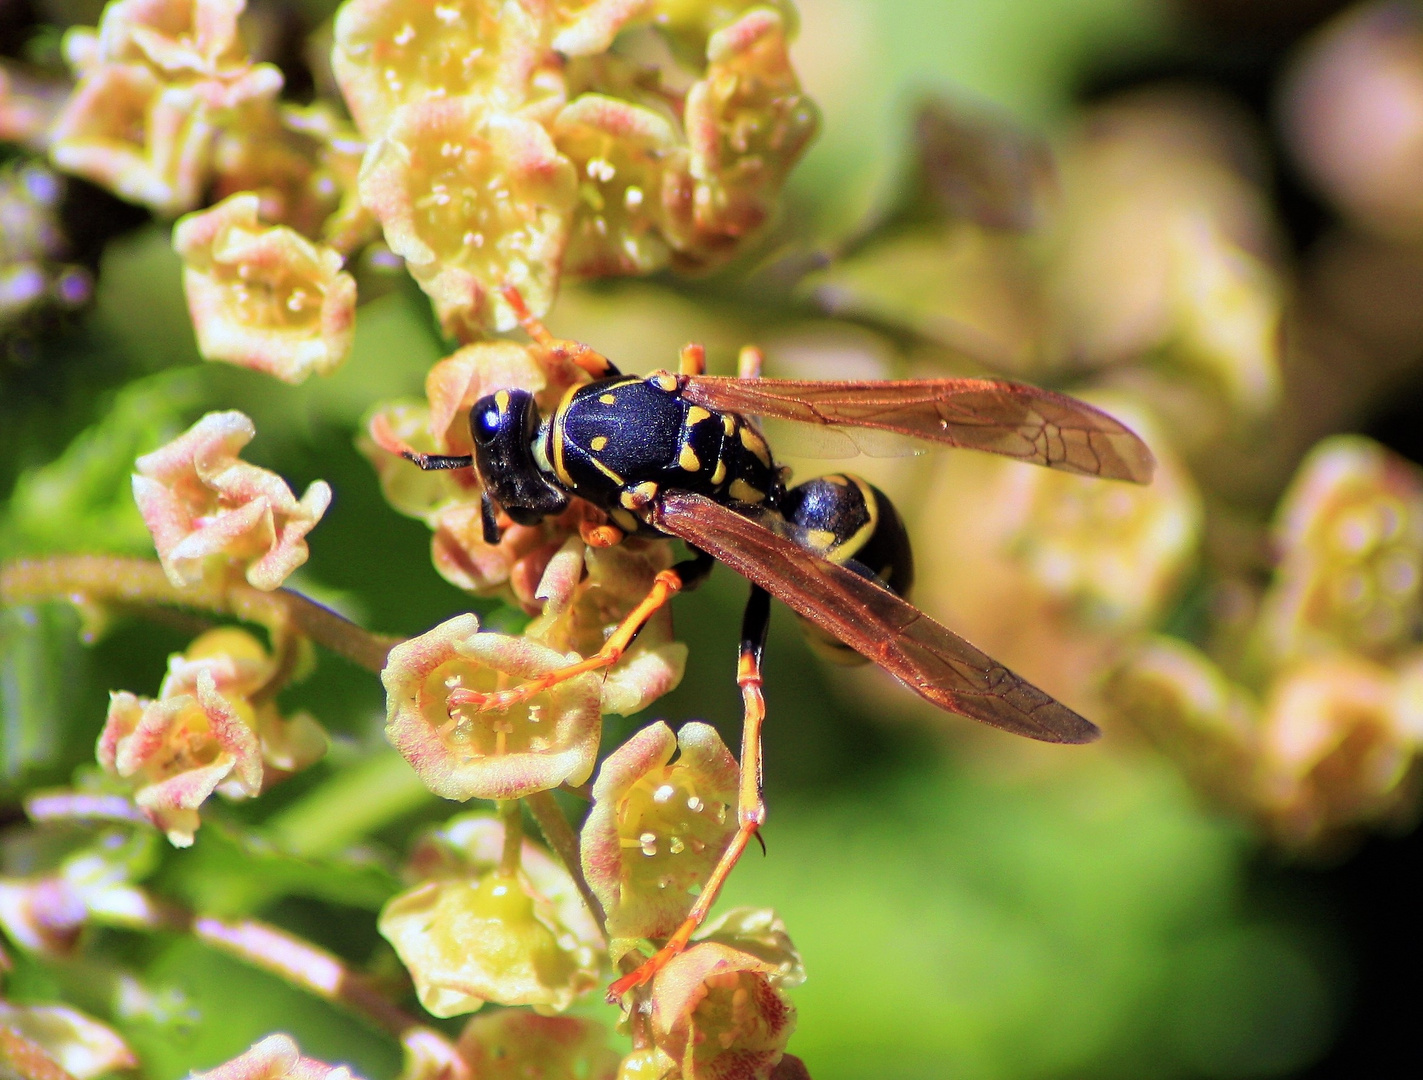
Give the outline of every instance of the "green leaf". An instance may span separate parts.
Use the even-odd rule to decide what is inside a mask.
[[[152,542],[133,501],[130,479],[135,458],[159,446],[181,431],[200,396],[199,382],[186,372],[143,379],[120,392],[102,419],[76,437],[58,459],[19,476],[0,534],[0,551],[8,555],[74,551],[152,554]]]
[[[0,607],[0,789],[16,786],[21,779],[61,763],[72,753],[79,694],[85,683],[86,655],[79,642],[79,616],[68,604]]]
[[[377,855],[357,849],[326,857],[301,857],[255,833],[210,818],[205,820],[193,848],[170,862],[164,883],[166,889],[182,897],[190,906],[204,914],[229,917],[248,914],[272,900],[285,896],[300,896],[375,911],[402,885],[391,867]]]

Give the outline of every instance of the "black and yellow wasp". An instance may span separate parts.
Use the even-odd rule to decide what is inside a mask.
[[[606,523],[584,527],[585,541],[606,546],[633,534],[675,537],[687,543],[693,556],[658,575],[649,595],[626,617],[596,656],[510,690],[486,694],[452,690],[451,708],[504,709],[578,673],[616,664],[648,618],[675,593],[700,583],[720,561],[753,585],[743,621],[738,678],[744,704],[739,830],[681,929],[653,959],[613,984],[611,998],[643,982],[682,947],[705,917],[730,869],[766,817],[761,790],[761,663],[772,596],[793,608],[825,647],[871,660],[938,707],[1035,740],[1084,743],[1100,734],[1094,725],[998,663],[903,599],[913,580],[912,554],[903,522],[885,495],[861,479],[837,473],[787,488],[788,472],[777,465],[753,417],[879,431],[939,445],[974,448],[1078,474],[1145,483],[1155,467],[1150,450],[1132,431],[1103,412],[1073,398],[1023,385],[975,378],[851,383],[760,379],[758,353],[744,351],[741,377],[706,377],[701,347],[684,348],[679,374],[623,375],[604,357],[585,345],[553,338],[510,289],[504,294],[550,365],[573,365],[583,372],[550,416],[541,416],[531,393],[502,389],[475,402],[470,415],[473,456],[420,455],[385,432],[376,440],[428,470],[474,467],[482,486],[485,539],[497,543],[503,520],[527,525],[564,512],[576,497],[604,512]]]

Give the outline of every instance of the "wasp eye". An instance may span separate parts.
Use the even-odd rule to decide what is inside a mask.
[[[481,443],[486,443],[494,439],[500,430],[501,422],[501,413],[493,407],[477,411],[474,416],[472,427],[474,437]]]

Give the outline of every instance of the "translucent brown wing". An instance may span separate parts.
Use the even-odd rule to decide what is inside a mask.
[[[826,561],[758,523],[698,494],[666,491],[653,510],[652,524],[708,553],[891,673],[926,699],[944,709],[1041,742],[1085,743],[1100,735],[1096,726],[1025,681],[895,594],[844,567]]]
[[[959,379],[858,382],[756,379],[688,376],[681,395],[690,402],[716,410],[823,425],[838,425],[892,432],[937,444],[981,450],[1084,475],[1146,483],[1151,479],[1155,463],[1149,448],[1132,430],[1102,411],[1070,397],[1034,387],[995,380]]]

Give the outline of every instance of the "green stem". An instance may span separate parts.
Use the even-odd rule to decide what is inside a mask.
[[[542,791],[526,797],[525,801],[550,847],[573,879],[578,890],[604,937],[607,941],[606,914],[601,903],[591,889],[582,870],[578,839],[552,792]]]
[[[381,828],[420,809],[435,798],[404,758],[387,749],[341,772],[309,794],[265,821],[263,829],[277,845],[295,854],[312,857],[335,854]]]
[[[7,563],[0,572],[0,601],[11,603],[63,598],[81,606],[112,604],[142,607],[163,606],[210,612],[233,617],[268,628],[276,639],[289,630],[299,633],[376,674],[383,669],[388,651],[403,639],[371,633],[332,611],[287,588],[265,593],[241,581],[207,582],[189,587],[174,587],[157,561],[107,556],[64,556]]]
[[[497,807],[504,828],[503,845],[499,869],[501,875],[512,877],[518,873],[522,860],[523,829],[522,808],[518,799],[498,800]]]

